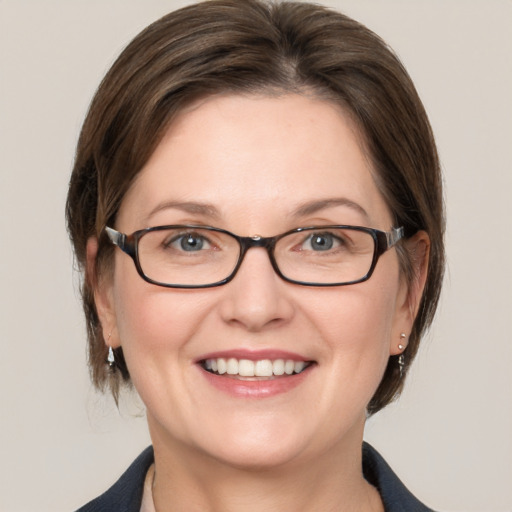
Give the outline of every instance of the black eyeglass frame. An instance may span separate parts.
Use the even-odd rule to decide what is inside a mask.
[[[404,227],[393,228],[388,232],[361,226],[337,225],[331,225],[300,227],[272,237],[262,237],[257,235],[250,237],[242,237],[223,229],[204,225],[165,225],[145,228],[128,235],[106,226],[105,231],[110,241],[133,259],[137,271],[143,280],[151,284],[168,288],[192,289],[211,288],[226,284],[234,278],[241,265],[248,250],[254,247],[260,247],[266,249],[273,269],[280,278],[287,282],[304,286],[321,287],[345,286],[367,281],[373,273],[380,256],[393,247],[398,241],[404,237]],[[144,273],[139,261],[138,248],[139,241],[147,232],[167,230],[170,229],[198,229],[223,233],[235,239],[241,247],[237,263],[230,275],[219,281],[210,284],[200,285],[168,284],[153,280]],[[317,283],[294,280],[283,275],[275,259],[274,252],[277,241],[291,234],[309,231],[317,231],[327,229],[344,229],[368,233],[374,239],[374,251],[370,268],[366,275],[359,279],[347,282],[335,283]]]

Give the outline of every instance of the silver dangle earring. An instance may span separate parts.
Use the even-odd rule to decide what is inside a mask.
[[[403,378],[404,372],[405,362],[405,358],[404,354],[400,354],[400,355],[398,359],[399,370],[400,374],[400,378]]]
[[[113,350],[111,346],[109,346],[109,348],[107,360],[108,365],[110,369],[114,369],[115,365],[115,358]]]
[[[402,378],[404,374],[405,362],[405,357],[403,353],[401,353],[398,358],[398,362],[400,374],[400,378]],[[406,334],[402,332],[400,336],[401,341],[405,343]],[[405,348],[405,344],[401,343],[398,346],[399,350],[403,351]]]
[[[109,367],[112,371],[115,367],[115,358],[112,346],[109,345],[109,347],[107,361]],[[111,334],[110,332],[108,336],[107,343],[109,343],[110,342]]]

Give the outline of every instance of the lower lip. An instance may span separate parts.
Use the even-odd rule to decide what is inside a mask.
[[[199,367],[208,382],[214,387],[223,392],[236,397],[245,398],[266,398],[275,396],[290,391],[301,384],[309,375],[314,365],[310,365],[300,373],[289,376],[282,376],[263,380],[243,380],[235,377],[215,374],[204,370],[200,365]]]

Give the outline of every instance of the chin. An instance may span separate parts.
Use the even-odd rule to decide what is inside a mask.
[[[273,469],[282,467],[292,463],[297,460],[304,451],[304,447],[288,445],[267,444],[261,446],[254,443],[245,443],[241,444],[235,443],[223,450],[209,452],[216,460],[225,465],[238,469],[246,471],[269,471]]]
[[[278,418],[275,414],[273,418],[263,418],[234,422],[235,424],[225,425],[221,428],[213,428],[208,435],[202,436],[203,442],[194,443],[201,451],[220,462],[229,466],[250,471],[269,470],[296,462],[305,457],[314,444],[313,440],[322,436],[313,436],[314,432],[308,431],[312,427],[305,421],[298,421],[296,417],[293,422],[288,418]],[[293,428],[294,424],[301,428]]]

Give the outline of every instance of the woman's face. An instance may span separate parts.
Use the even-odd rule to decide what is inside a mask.
[[[306,287],[282,281],[275,273],[264,248],[252,248],[232,282],[216,288],[184,290],[159,287],[143,281],[129,256],[116,250],[113,278],[96,296],[105,335],[112,331],[111,344],[122,348],[135,386],[145,404],[153,442],[208,456],[237,466],[264,467],[330,455],[349,446],[360,448],[366,407],[381,379],[390,354],[396,354],[400,333],[412,327],[405,286],[400,277],[397,256],[394,248],[381,256],[371,280],[355,285],[328,288]],[[202,224],[222,228],[242,236],[272,236],[300,226],[340,224],[367,226],[388,231],[392,226],[391,215],[372,177],[370,165],[352,123],[341,109],[326,102],[297,95],[277,96],[217,96],[198,103],[177,118],[123,200],[115,228],[127,234],[144,227],[174,224]],[[307,363],[307,368],[299,374],[265,377],[213,374],[205,369],[204,360],[219,359],[271,361],[274,369],[287,360]],[[265,369],[270,363],[255,363]]]

